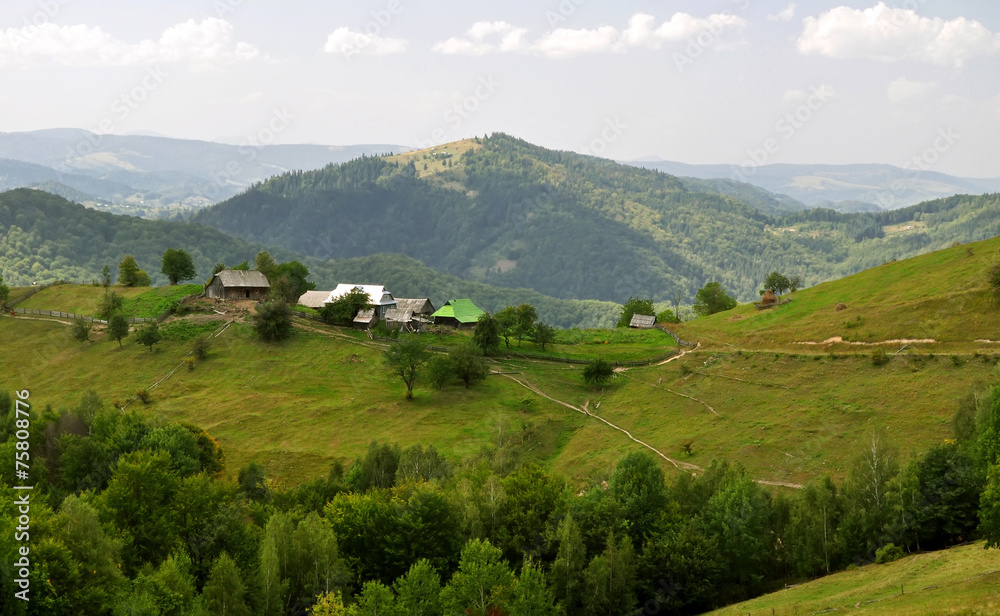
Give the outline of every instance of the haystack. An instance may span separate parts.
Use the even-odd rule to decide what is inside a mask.
[[[761,297],[760,303],[761,307],[768,307],[773,305],[777,303],[778,299],[774,292],[770,290],[766,290]]]

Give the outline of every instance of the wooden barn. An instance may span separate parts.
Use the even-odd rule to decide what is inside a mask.
[[[308,290],[299,298],[297,303],[301,305],[319,310],[323,308],[332,291],[326,291]]]
[[[262,300],[266,297],[270,289],[270,285],[267,279],[261,272],[250,270],[223,270],[213,276],[209,283],[205,285],[205,293],[207,297],[228,300],[241,300],[245,299]]]
[[[652,315],[648,315],[634,314],[629,325],[630,328],[645,329],[651,329],[655,327],[656,321],[656,317]]]

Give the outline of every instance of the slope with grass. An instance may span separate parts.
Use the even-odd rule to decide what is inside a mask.
[[[528,340],[519,348],[530,356],[501,358],[492,365],[495,372],[511,373],[517,380],[495,375],[471,390],[453,385],[438,391],[419,381],[413,403],[404,401],[402,383],[384,371],[380,348],[361,333],[303,320],[290,340],[277,346],[256,341],[245,324],[233,324],[214,343],[209,358],[190,371],[182,365],[194,338],[220,326],[194,316],[174,319],[162,327],[167,338],[151,353],[127,339],[124,349],[102,337],[90,343],[73,342],[65,325],[21,318],[0,317],[0,337],[18,352],[0,357],[5,388],[29,388],[37,398],[62,409],[76,403],[83,389],[93,386],[104,400],[123,402],[172,373],[153,390],[147,412],[192,422],[219,436],[234,469],[256,458],[285,481],[296,482],[323,474],[331,462],[359,456],[372,439],[432,443],[455,459],[505,438],[531,452],[529,457],[582,483],[606,476],[613,461],[640,446],[600,421],[568,407],[583,408],[629,432],[666,456],[703,468],[719,457],[740,461],[759,479],[797,484],[826,473],[842,478],[864,432],[874,426],[887,427],[904,457],[951,436],[950,420],[959,398],[976,383],[991,380],[996,356],[967,357],[957,365],[943,356],[901,355],[884,366],[873,366],[867,354],[779,354],[698,349],[675,361],[619,371],[606,387],[585,386],[580,365],[539,361],[538,356],[602,357],[626,361],[657,356],[677,347],[663,331],[563,330],[545,353]],[[55,287],[38,292],[31,300],[41,305],[58,300],[82,310],[95,304],[103,289],[94,286]],[[453,346],[468,333],[427,338],[440,346]],[[692,454],[683,453],[682,443],[693,441]]]
[[[871,564],[838,573],[712,612],[716,616],[784,616],[829,613],[875,616],[919,616],[946,615],[983,616],[1000,613],[1000,554],[983,549],[983,544],[979,542],[941,551],[917,554],[886,564]]]
[[[790,302],[767,310],[758,310],[750,304],[677,326],[684,337],[718,345],[736,345],[742,348],[779,348],[804,352],[822,351],[827,345],[815,347],[796,343],[829,341],[835,348],[848,348],[847,344],[833,343],[831,339],[841,338],[846,342],[872,343],[900,340],[934,340],[937,344],[916,344],[931,351],[939,349],[965,353],[987,353],[1000,349],[1000,344],[982,341],[1000,339],[1000,303],[987,284],[987,271],[1000,260],[1000,236],[989,240],[956,246],[902,261],[887,263],[846,278],[821,284],[789,295]],[[892,342],[886,347],[894,351],[905,342]]]

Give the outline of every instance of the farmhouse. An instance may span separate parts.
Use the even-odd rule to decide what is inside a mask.
[[[261,300],[265,298],[270,288],[267,278],[259,271],[234,270],[224,270],[214,275],[205,287],[205,293],[207,297],[228,300],[239,300],[244,299]]]
[[[397,307],[397,302],[393,297],[386,289],[384,285],[368,285],[346,284],[339,284],[329,295],[324,303],[331,303],[354,290],[358,289],[364,292],[368,295],[370,304],[374,306],[374,316],[378,319],[384,319],[386,313],[389,309]]]
[[[427,298],[396,298],[397,305],[397,309],[411,312],[411,314],[429,317],[436,311],[431,301]]]
[[[630,328],[645,329],[651,329],[655,327],[656,317],[652,315],[648,315],[634,314],[629,325]]]
[[[471,300],[467,299],[457,299],[446,302],[439,310],[435,311],[432,315],[435,324],[442,325],[447,325],[455,327],[474,327],[479,317],[484,314],[484,311],[475,306]]]
[[[305,292],[298,300],[298,304],[315,309],[322,309],[330,295],[333,291],[323,291],[311,290]]]

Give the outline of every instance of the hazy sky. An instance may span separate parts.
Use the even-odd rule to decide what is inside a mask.
[[[814,0],[791,3],[752,0],[612,2],[608,0],[413,1],[203,0],[4,0],[0,7],[0,132],[71,126],[112,133],[150,131],[167,136],[236,142],[423,145],[496,131],[511,133],[543,146],[627,159],[655,156],[690,163],[740,163],[754,157],[760,162],[833,163],[875,162],[914,166],[965,176],[1000,176],[1000,4],[992,0],[905,0],[888,3]]]

